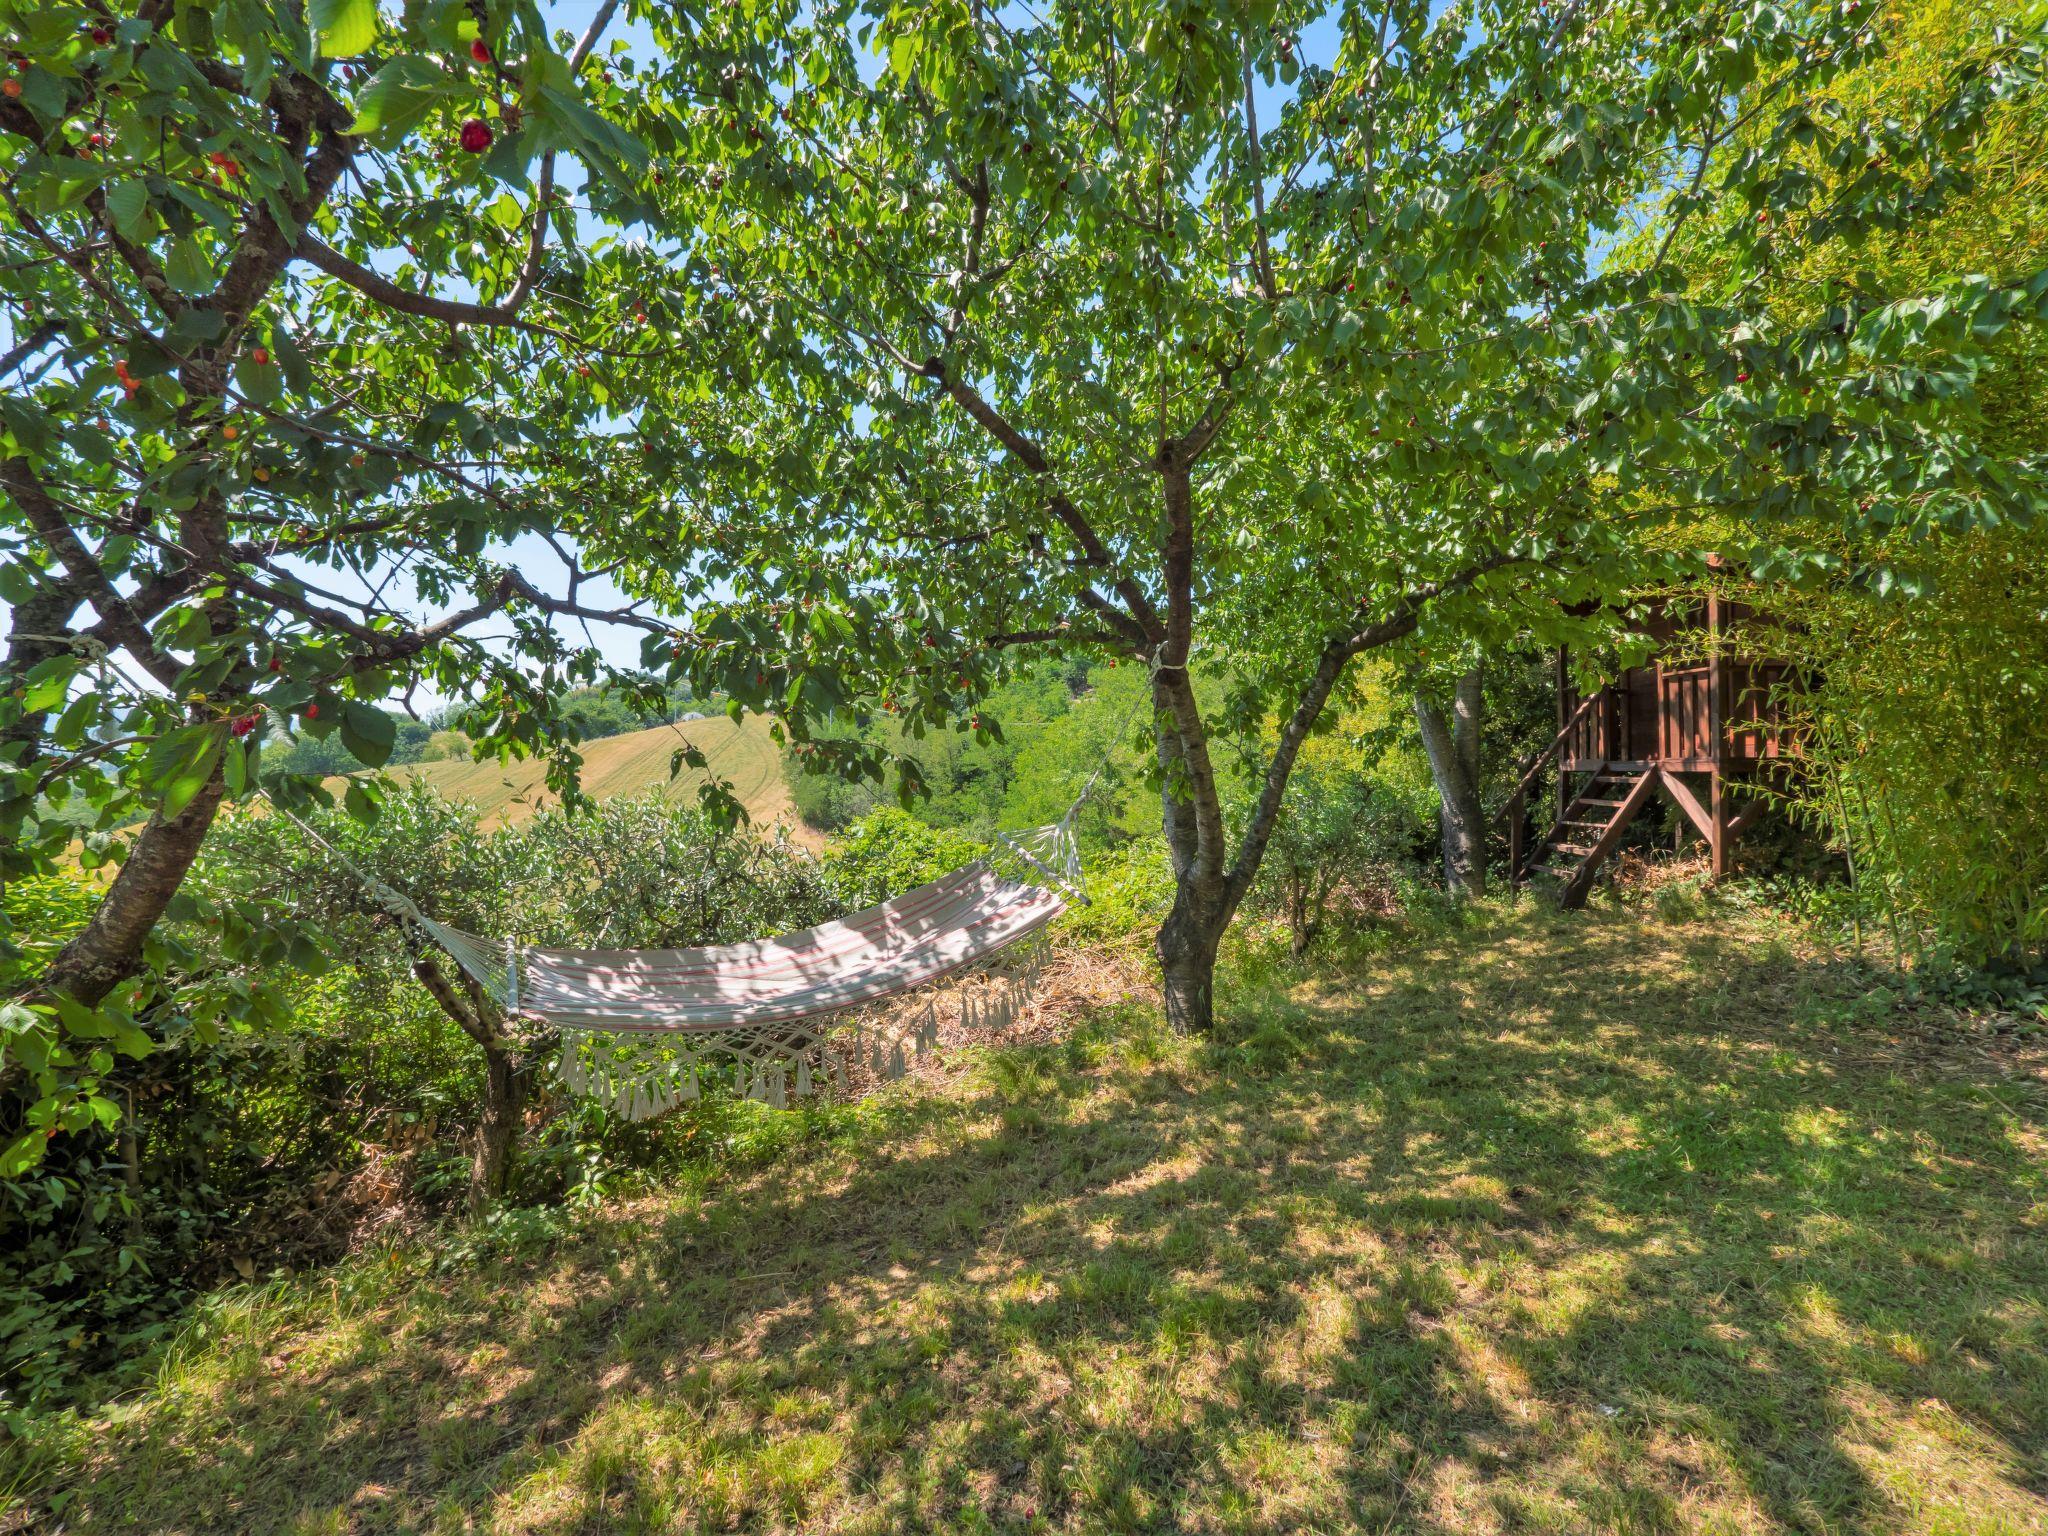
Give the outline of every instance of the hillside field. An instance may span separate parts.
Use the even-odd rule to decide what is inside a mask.
[[[740,726],[721,715],[589,741],[582,746],[584,790],[600,801],[657,788],[672,802],[692,804],[707,773],[727,778],[757,828],[782,825],[801,838],[806,835],[793,805],[768,719],[750,715]],[[411,764],[389,770],[394,777],[420,777],[451,798],[475,806],[486,828],[522,822],[558,799],[545,788],[545,763],[531,759],[513,762],[450,760]],[[686,741],[702,750],[708,761],[707,770],[688,769],[670,778],[670,759]]]

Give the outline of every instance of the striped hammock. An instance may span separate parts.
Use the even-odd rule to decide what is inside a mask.
[[[938,1000],[933,985],[985,968],[1001,953],[1035,937],[1074,900],[1085,901],[1072,810],[1057,823],[997,838],[991,856],[855,915],[784,936],[715,947],[649,950],[538,948],[491,940],[436,922],[400,892],[364,873],[295,816],[291,819],[450,955],[506,1014],[559,1030],[562,1045],[556,1072],[573,1089],[600,1099],[631,1120],[652,1117],[700,1096],[707,1074],[720,1074],[738,1094],[780,1107],[831,1082],[848,1089],[854,1075],[880,1081],[903,1076],[911,1059],[937,1044]],[[1043,965],[1042,941],[1018,964],[982,986],[961,989],[963,1020],[971,1026],[1002,1028],[1014,1019]],[[878,1021],[885,1004],[924,988],[923,1006],[891,1029]]]

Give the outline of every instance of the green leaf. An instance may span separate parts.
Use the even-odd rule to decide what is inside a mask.
[[[357,115],[348,132],[368,138],[379,148],[395,147],[415,123],[440,101],[454,94],[458,84],[433,62],[412,54],[393,59],[380,70],[358,98]]]
[[[122,182],[109,189],[106,195],[107,209],[117,231],[123,238],[137,245],[146,243],[150,237],[153,227],[147,190],[143,182],[132,180]]]
[[[238,361],[235,371],[237,389],[244,397],[257,404],[269,404],[279,399],[282,393],[282,370],[275,361],[260,365],[246,357]]]
[[[208,728],[198,750],[189,757],[174,771],[165,784],[160,813],[167,819],[176,816],[185,809],[210,780],[218,762],[226,736],[224,729]]]
[[[64,115],[66,102],[63,88],[55,76],[39,68],[32,68],[17,77],[22,87],[19,99],[43,119],[53,122]]]
[[[280,326],[272,332],[271,349],[287,385],[294,391],[302,393],[311,388],[311,370],[308,362],[292,331]]]
[[[321,55],[328,57],[349,57],[367,51],[374,43],[378,33],[378,13],[376,0],[312,0],[307,15],[308,23],[319,37]]]
[[[597,113],[572,94],[546,87],[540,94],[550,120],[565,132],[591,163],[606,174],[634,186],[637,173],[645,170],[650,156],[639,141]]]
[[[42,1159],[48,1139],[41,1130],[33,1130],[16,1138],[0,1155],[0,1178],[13,1179],[35,1167]]]
[[[351,699],[344,704],[339,728],[343,744],[360,761],[370,767],[381,767],[388,760],[395,743],[396,733],[395,722],[383,711]]]
[[[210,291],[213,283],[213,272],[205,251],[196,238],[188,235],[173,244],[165,258],[165,274],[173,289],[188,296],[202,296]]]
[[[362,783],[351,781],[345,789],[344,804],[350,815],[361,821],[374,821],[379,813],[381,803],[377,796],[370,793]]]

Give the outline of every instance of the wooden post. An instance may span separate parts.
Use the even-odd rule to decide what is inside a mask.
[[[1556,805],[1554,821],[1562,821],[1569,804],[1567,789],[1569,771],[1567,765],[1574,754],[1574,742],[1569,738],[1561,744],[1557,758],[1555,791]],[[1568,676],[1567,653],[1565,647],[1559,646],[1556,651],[1556,681],[1555,692],[1558,708],[1558,729],[1562,733],[1569,718],[1566,705],[1566,692]]]
[[[1668,756],[1668,740],[1675,735],[1669,715],[1670,709],[1666,694],[1662,651],[1653,660],[1653,686],[1652,759],[1660,763]]]
[[[1712,878],[1717,881],[1725,877],[1729,869],[1727,823],[1724,789],[1725,741],[1725,696],[1726,670],[1723,652],[1722,622],[1723,618],[1718,592],[1709,590],[1707,613],[1709,649],[1708,666],[1708,714],[1710,770],[1710,850]]]
[[[1708,640],[1709,647],[1707,684],[1709,756],[1716,770],[1715,792],[1718,796],[1718,772],[1724,758],[1723,724],[1724,706],[1724,671],[1721,642],[1721,616],[1718,595],[1710,591],[1707,608]]]
[[[1710,773],[1710,845],[1712,878],[1718,881],[1728,873],[1727,821],[1724,803],[1724,774],[1720,764],[1717,760]]]

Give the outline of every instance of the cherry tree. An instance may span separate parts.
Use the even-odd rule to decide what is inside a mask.
[[[1908,304],[1873,305],[1843,284],[1788,321],[1740,279],[1700,301],[1657,252],[1624,269],[1600,258],[1647,219],[1704,227],[1732,272],[1762,278],[1793,253],[1911,226],[1942,205],[1988,104],[2037,77],[2036,39],[2016,37],[1915,123],[1843,112],[1827,86],[1886,46],[1857,1],[1500,0],[897,6],[876,0],[738,0],[690,23],[654,16],[668,61],[618,85],[617,114],[655,156],[666,247],[646,249],[628,292],[659,295],[691,337],[651,404],[650,433],[694,446],[668,463],[667,501],[607,514],[585,532],[656,595],[705,581],[726,600],[700,609],[674,668],[752,708],[774,708],[819,771],[879,774],[873,749],[819,730],[835,714],[890,711],[920,730],[998,730],[980,700],[1020,659],[1080,652],[1146,668],[1175,899],[1157,940],[1172,1019],[1208,1029],[1216,947],[1261,864],[1299,752],[1368,651],[1448,654],[1480,634],[1553,641],[1575,632],[1569,608],[1655,566],[1672,525],[1720,518],[1760,574],[1791,575],[1825,556],[1826,531],[1863,517],[1934,526],[2014,513],[2036,499],[2027,475],[1977,452],[1957,401],[1983,338],[2039,312],[2041,289],[1946,280]],[[1255,794],[1234,819],[1218,786],[1218,733],[1262,742]]]
[[[572,622],[601,618],[663,630],[644,610],[588,602],[590,573],[566,544],[569,578],[537,582],[494,553],[520,534],[555,535],[563,501],[603,477],[618,495],[643,455],[627,431],[636,325],[591,294],[606,248],[581,241],[573,190],[603,182],[620,208],[648,185],[641,148],[587,104],[609,69],[597,49],[617,3],[605,0],[581,38],[551,37],[532,6],[427,2],[384,17],[372,0],[179,6],[4,0],[8,58],[0,69],[0,378],[0,590],[10,610],[0,646],[0,879],[80,858],[111,870],[91,918],[0,1012],[10,1171],[33,1161],[47,1136],[113,1115],[95,1088],[119,1051],[147,1051],[165,956],[156,933],[224,802],[254,792],[260,746],[280,731],[335,733],[370,765],[389,754],[393,727],[378,702],[429,693],[471,705],[485,750],[550,753],[558,785],[574,775],[573,735],[553,713],[556,693],[607,670]],[[262,925],[231,925],[230,959],[258,969],[278,946]],[[246,990],[227,989],[202,1025],[248,1009]],[[348,796],[368,814],[373,786]]]

